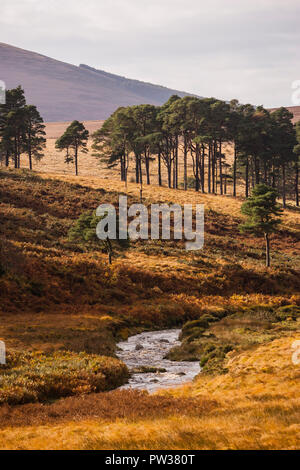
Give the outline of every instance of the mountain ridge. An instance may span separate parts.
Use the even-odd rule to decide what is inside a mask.
[[[0,80],[5,81],[7,89],[20,85],[24,88],[28,103],[36,104],[46,122],[69,121],[74,119],[85,120],[101,120],[105,119],[120,106],[125,106],[146,103],[161,105],[173,94],[196,96],[191,94],[166,87],[120,76],[82,64],[78,66],[54,59],[45,55],[23,49],[0,42]]]

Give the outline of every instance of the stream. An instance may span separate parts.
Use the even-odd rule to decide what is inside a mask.
[[[180,362],[163,359],[170,349],[181,344],[178,338],[181,331],[180,329],[173,329],[171,330],[166,330],[147,332],[132,336],[127,340],[118,343],[117,357],[124,362],[132,373],[128,383],[120,388],[144,389],[150,392],[163,388],[167,388],[180,385],[191,381],[200,371],[199,361],[193,362],[184,361]]]

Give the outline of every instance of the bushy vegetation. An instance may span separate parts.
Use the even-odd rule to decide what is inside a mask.
[[[181,345],[172,349],[167,356],[170,360],[199,360],[204,374],[214,375],[227,372],[225,365],[228,353],[232,351],[239,352],[259,344],[273,340],[298,329],[298,320],[300,316],[300,307],[296,305],[286,305],[279,307],[268,305],[257,305],[236,310],[231,307],[224,309],[211,307],[208,313],[203,312],[199,319],[187,322],[183,325],[181,337],[182,341]]]
[[[6,365],[0,366],[0,404],[7,403],[12,405],[33,402],[41,402],[68,396],[85,394],[113,389],[125,383],[128,377],[127,367],[118,359],[87,354],[83,352],[77,354],[65,351],[47,355],[39,353],[29,353],[8,352]]]

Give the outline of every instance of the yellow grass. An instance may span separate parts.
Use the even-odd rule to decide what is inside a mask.
[[[214,378],[200,377],[192,384],[166,393],[178,396],[208,396],[217,400],[218,406],[207,415],[191,417],[172,415],[166,418],[156,418],[131,422],[125,419],[108,422],[92,420],[77,423],[73,421],[54,426],[34,426],[19,428],[7,428],[0,432],[0,449],[7,449],[146,449],[297,449],[300,445],[300,404],[299,389],[300,367],[291,362],[291,345],[294,340],[299,339],[299,334],[294,334],[289,337],[280,339],[234,358],[228,360],[229,374]]]

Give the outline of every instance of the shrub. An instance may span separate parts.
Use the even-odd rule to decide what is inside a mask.
[[[291,318],[294,320],[295,320],[300,317],[300,307],[296,305],[287,305],[281,307],[276,310],[276,318],[277,316],[278,320],[283,321],[289,318]]]
[[[208,323],[207,319],[203,319],[202,316],[200,319],[186,322],[183,327],[182,330],[182,335],[183,337],[189,335],[191,330],[195,328],[199,328],[204,329],[208,327]]]
[[[222,345],[217,345],[213,343],[207,343],[203,349],[203,353],[201,356],[200,365],[202,368],[202,372],[205,373],[214,375],[215,374],[226,373],[227,369],[224,366],[224,361],[228,352],[229,352],[233,349],[230,344]]]
[[[205,321],[209,323],[210,322],[214,322],[219,321],[219,318],[213,315],[207,314],[205,314],[201,316],[200,320],[204,322],[205,322]]]
[[[184,341],[189,343],[195,340],[195,339],[199,339],[201,337],[205,330],[204,328],[196,327],[189,330],[188,331],[185,336],[182,333],[182,338],[184,338]]]
[[[0,403],[19,404],[34,402],[43,402],[52,399],[74,395],[78,395],[109,390],[117,387],[125,383],[129,374],[126,365],[117,359],[83,353],[57,352],[52,355],[47,355],[39,353],[30,353],[22,354],[8,352],[7,365],[0,367]]]
[[[205,313],[214,317],[221,319],[228,315],[228,314],[232,313],[230,309],[226,309],[222,307],[214,306],[210,306],[205,309]]]

